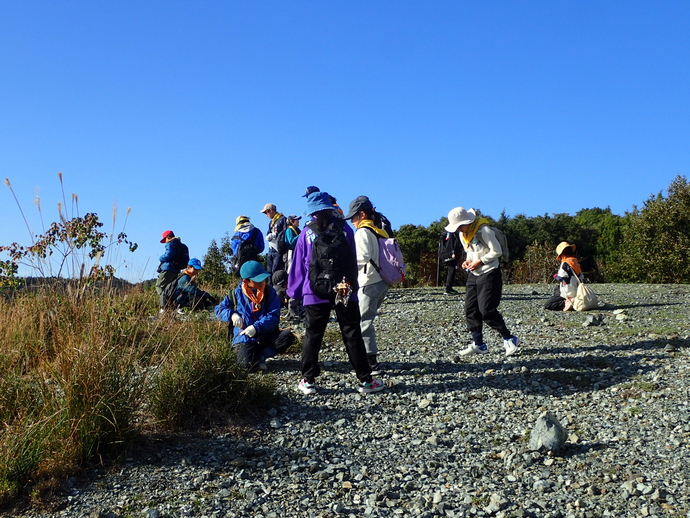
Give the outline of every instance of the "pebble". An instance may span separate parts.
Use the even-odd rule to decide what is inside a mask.
[[[127,460],[107,469],[94,465],[69,480],[65,495],[51,512],[32,508],[16,515],[33,518],[144,517],[383,518],[529,517],[562,518],[690,516],[687,476],[690,471],[690,359],[687,327],[690,286],[592,285],[606,308],[624,307],[625,319],[604,318],[597,314],[546,312],[541,307],[551,288],[545,285],[506,285],[500,309],[511,331],[522,339],[519,353],[506,359],[499,335],[485,328],[489,354],[461,358],[457,353],[470,342],[463,316],[463,296],[449,299],[440,288],[391,289],[376,326],[386,390],[377,395],[359,395],[334,321],[328,324],[337,340],[322,349],[323,374],[317,381],[317,395],[305,398],[295,389],[300,378],[298,353],[273,359],[267,364],[277,383],[276,397],[261,420],[247,433],[212,432],[180,434],[133,450]],[[565,444],[556,452],[529,450],[530,434],[537,417],[547,412],[555,417],[567,432]]]

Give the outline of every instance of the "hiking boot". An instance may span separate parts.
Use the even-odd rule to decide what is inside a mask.
[[[302,379],[299,384],[298,388],[303,394],[308,395],[315,394],[316,392],[316,386],[314,382],[309,382],[305,379]]]
[[[472,342],[468,347],[459,352],[460,356],[465,356],[473,354],[488,354],[488,346],[484,343],[478,345],[474,343],[476,342]]]
[[[449,288],[444,291],[445,296],[446,295],[456,295],[460,293],[452,288]]]
[[[370,382],[362,382],[358,384],[357,390],[358,392],[367,394],[382,391],[384,388],[384,384],[381,380],[375,379]]]
[[[504,340],[504,344],[506,356],[510,356],[516,353],[518,349],[518,346],[520,342],[519,338],[514,335],[509,338]]]

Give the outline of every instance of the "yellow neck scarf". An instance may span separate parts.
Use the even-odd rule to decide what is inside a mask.
[[[460,234],[463,240],[468,245],[472,240],[481,226],[490,223],[488,219],[482,217],[480,218],[476,218],[470,225],[466,233],[461,232]]]
[[[375,226],[374,222],[369,219],[361,219],[356,225],[357,229],[367,227],[374,231],[379,237],[386,238],[390,237],[386,231]]]

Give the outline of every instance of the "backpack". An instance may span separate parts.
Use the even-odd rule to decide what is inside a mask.
[[[257,261],[258,259],[259,251],[254,241],[258,230],[255,226],[244,241],[241,237],[235,236],[231,239],[241,241],[236,254],[233,266],[234,269],[238,271],[245,262],[252,260]]]
[[[395,238],[383,238],[378,236],[371,228],[366,227],[377,237],[379,248],[378,266],[371,258],[370,262],[385,282],[390,285],[394,285],[403,282],[404,280],[407,267],[404,261],[403,255]]]
[[[185,244],[178,240],[177,244],[174,248],[176,256],[169,262],[179,270],[181,270],[187,267],[190,257],[188,248]]]
[[[344,230],[344,220],[336,220],[332,227],[316,235],[313,242],[309,270],[309,280],[311,289],[315,296],[334,302],[336,294],[334,290],[335,286],[345,278],[352,286],[357,279],[347,279],[347,274],[349,267],[353,262],[352,251]]]
[[[451,265],[456,263],[458,258],[457,250],[458,244],[457,234],[453,232],[444,232],[441,236],[439,251],[439,258],[442,263]]]
[[[287,228],[279,233],[276,239],[276,244],[278,253],[282,256],[284,254],[288,252],[288,250],[293,249],[288,243],[286,238],[286,234]]]
[[[501,230],[496,227],[487,225],[494,233],[502,249],[502,255],[498,258],[500,262],[504,263],[508,262],[510,257],[510,253],[508,245],[507,238]]]

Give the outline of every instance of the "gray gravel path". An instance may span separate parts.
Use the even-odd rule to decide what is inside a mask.
[[[445,296],[440,289],[392,290],[377,322],[381,360],[388,368],[385,393],[360,396],[340,343],[325,345],[321,357],[324,367],[316,396],[305,396],[295,390],[299,379],[299,358],[295,355],[271,361],[269,367],[278,380],[278,400],[250,438],[216,434],[205,438],[179,438],[152,451],[140,451],[109,473],[89,473],[69,481],[72,492],[59,512],[26,516],[95,517],[426,517],[690,517],[690,408],[688,404],[690,373],[689,286],[594,285],[606,307],[594,314],[548,313],[540,308],[552,289],[543,285],[505,287],[501,310],[511,330],[523,340],[520,354],[506,359],[499,336],[489,329],[485,335],[491,354],[460,359],[457,352],[469,342],[462,316],[462,296]],[[537,417],[546,410],[555,415],[568,432],[568,443],[556,453],[530,451],[529,437]]]

